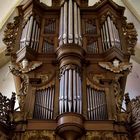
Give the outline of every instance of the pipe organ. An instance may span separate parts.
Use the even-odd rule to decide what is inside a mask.
[[[126,78],[132,66],[129,62],[130,56],[134,53],[134,49],[137,39],[137,34],[133,24],[127,22],[124,16],[124,8],[116,4],[111,0],[101,0],[89,8],[87,0],[52,0],[52,6],[48,6],[44,3],[37,0],[30,0],[23,5],[18,7],[19,12],[19,16],[15,17],[12,23],[8,23],[5,32],[3,41],[8,46],[6,50],[11,59],[10,71],[14,75],[19,103],[19,108],[6,111],[7,121],[3,124],[0,119],[0,135],[3,127],[2,133],[6,136],[12,136],[8,139],[15,140],[31,140],[35,139],[66,140],[86,140],[97,139],[120,140],[132,140],[137,132],[137,125],[132,125],[131,119],[132,111],[130,100],[125,98],[126,110],[122,107],[125,91]],[[1,107],[0,112],[5,111]]]
[[[107,16],[107,17],[102,26],[101,27],[101,31],[100,29],[101,33],[101,37],[102,41],[103,49],[105,51],[111,48],[112,47],[116,47],[121,48],[120,39],[118,30],[112,20],[110,16]]]
[[[28,20],[27,20],[25,25],[23,27],[22,33],[20,41],[20,48],[29,47],[33,49],[34,51],[38,51],[39,43],[40,29],[39,25],[40,26],[39,24],[33,16],[30,16]]]
[[[61,44],[74,43],[80,45],[81,45],[81,24],[80,11],[79,7],[76,2],[72,1],[74,0],[68,0],[70,1],[65,1],[62,7],[61,6],[60,19],[60,26],[59,37],[60,43],[59,41],[59,46],[63,45]]]
[[[53,119],[54,103],[55,88],[56,87],[52,86],[50,87],[49,87],[46,89],[36,91],[35,96],[35,101],[34,114],[34,118],[37,119]]]
[[[72,68],[74,69],[70,68],[67,67],[63,69],[60,76],[60,83],[59,106],[59,113],[61,114],[65,112],[73,112],[80,113],[81,115],[82,111],[82,84],[81,77],[78,71],[78,68]]]
[[[107,110],[106,97],[104,91],[98,91],[93,88],[92,88],[89,86],[87,86],[87,96],[88,112],[88,119],[91,120],[106,120],[107,118]]]

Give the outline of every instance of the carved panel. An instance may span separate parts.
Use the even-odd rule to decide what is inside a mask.
[[[40,131],[28,131],[24,133],[24,140],[53,140],[54,138],[54,134],[56,134],[52,131],[49,131],[44,130]]]

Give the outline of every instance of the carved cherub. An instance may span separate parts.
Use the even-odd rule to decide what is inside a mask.
[[[128,62],[119,62],[119,60],[118,59],[114,59],[113,63],[111,62],[99,62],[99,65],[102,67],[115,73],[119,73],[126,70],[131,70],[132,68],[132,64]]]

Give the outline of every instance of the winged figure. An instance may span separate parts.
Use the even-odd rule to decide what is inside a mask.
[[[126,70],[131,70],[132,68],[132,63],[126,62],[118,62],[120,61],[116,59],[112,62],[99,62],[99,64],[101,67],[111,71],[115,73],[119,73]]]
[[[21,62],[21,63],[10,66],[9,65],[10,70],[13,74],[18,76],[18,75],[30,72],[31,71],[42,65],[42,62],[38,61],[33,61],[29,62],[25,61],[27,62]]]

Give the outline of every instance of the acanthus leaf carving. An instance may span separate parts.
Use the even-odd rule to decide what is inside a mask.
[[[137,37],[138,35],[133,23],[127,23],[125,20],[127,19],[125,18],[123,22],[123,28],[122,26],[123,33],[125,37],[127,46],[127,51],[130,55],[134,55],[134,48],[137,42]]]
[[[4,36],[3,41],[6,45],[7,47],[6,51],[6,55],[11,55],[15,53],[14,51],[16,43],[16,38],[18,34],[18,30],[20,21],[20,16],[16,16],[15,18],[14,16],[14,21],[12,24],[11,22],[7,24],[6,29],[4,32]]]

